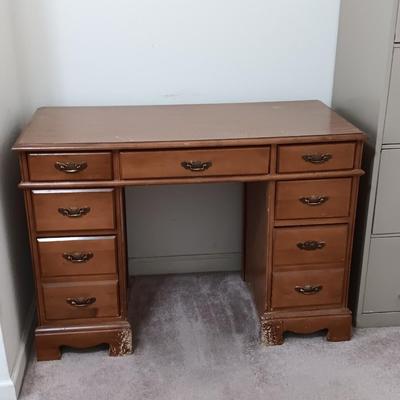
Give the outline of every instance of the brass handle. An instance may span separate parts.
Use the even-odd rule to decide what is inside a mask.
[[[82,252],[75,252],[71,253],[63,253],[63,258],[68,261],[72,263],[85,263],[92,259],[94,255],[92,252],[88,252],[84,253]]]
[[[87,162],[64,162],[58,161],[54,164],[55,168],[62,172],[67,173],[77,173],[82,171],[88,167],[88,166]]]
[[[186,169],[195,172],[204,171],[208,169],[212,166],[212,162],[210,161],[203,162],[201,161],[183,161],[182,163],[181,161],[181,166]]]
[[[321,241],[316,241],[313,240],[309,241],[301,242],[297,243],[297,247],[302,250],[311,251],[321,249],[325,247],[326,243]]]
[[[324,163],[328,161],[332,158],[332,155],[330,154],[311,154],[307,155],[303,155],[302,157],[304,161],[309,162],[315,164],[320,164]]]
[[[317,293],[321,291],[323,287],[322,285],[313,286],[311,285],[307,285],[303,286],[296,286],[295,289],[298,292],[304,295],[312,295]]]
[[[79,297],[77,298],[67,298],[66,301],[69,305],[76,307],[86,307],[95,303],[96,301],[96,297],[92,297],[88,298]]]
[[[302,197],[298,200],[301,202],[306,205],[313,206],[321,205],[327,201],[328,201],[329,197],[327,196],[322,196],[314,195],[312,196],[306,197]]]
[[[59,208],[58,211],[61,215],[71,218],[78,218],[89,213],[91,209],[89,208],[91,207],[72,207],[68,208]]]

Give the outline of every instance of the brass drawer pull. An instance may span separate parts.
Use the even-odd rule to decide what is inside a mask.
[[[183,161],[182,163],[181,161],[181,166],[186,169],[195,172],[199,172],[204,171],[208,169],[212,166],[212,162],[210,161],[203,162],[201,161]]]
[[[301,202],[306,205],[313,206],[321,205],[328,201],[329,197],[327,196],[321,196],[316,195],[307,197],[302,197],[298,200]]]
[[[71,218],[78,218],[89,213],[91,209],[89,208],[91,207],[72,207],[68,208],[59,208],[58,211],[61,215]]]
[[[325,247],[326,243],[321,241],[316,241],[313,240],[309,241],[301,242],[297,243],[297,247],[302,250],[311,251],[321,249]]]
[[[54,164],[55,168],[62,172],[67,173],[77,173],[82,171],[86,169],[88,166],[87,162],[62,162],[58,161]]]
[[[304,295],[312,295],[316,294],[322,290],[323,286],[321,285],[314,286],[310,285],[307,285],[303,286],[296,286],[295,289],[298,292]]]
[[[92,252],[88,252],[84,253],[82,252],[75,252],[71,253],[63,253],[63,258],[68,261],[72,263],[85,263],[92,259],[94,255]]]
[[[332,158],[332,155],[330,154],[311,154],[307,155],[303,155],[302,157],[304,161],[309,162],[315,164],[320,164],[324,163],[328,161]]]
[[[84,298],[78,297],[80,298],[67,298],[66,301],[69,305],[76,307],[86,307],[95,303],[96,301],[96,297]]]

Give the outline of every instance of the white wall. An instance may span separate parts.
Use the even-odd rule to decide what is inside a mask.
[[[33,293],[32,278],[22,195],[17,186],[19,179],[19,169],[16,155],[11,153],[11,147],[17,135],[23,120],[23,112],[21,104],[21,96],[17,73],[15,48],[11,20],[10,0],[0,0],[0,261],[0,396],[1,400],[11,398],[12,389],[18,389],[23,372],[26,360],[25,346],[32,321],[32,314],[31,309]]]
[[[30,105],[88,105],[232,102],[301,99],[319,99],[329,104],[331,99],[338,18],[339,0],[206,0],[198,1],[176,0],[88,0],[82,1],[58,0],[13,0],[16,13],[20,67],[25,91],[24,100]],[[129,249],[132,265],[155,272],[165,263],[171,265],[183,260],[183,271],[195,254],[205,261],[203,269],[226,268],[237,268],[240,260],[241,244],[241,186],[233,184],[220,187],[212,186],[175,188],[167,194],[160,188],[135,188],[127,190]],[[226,254],[225,261],[217,257]],[[194,231],[202,233],[192,237]],[[162,256],[170,257],[160,262]]]

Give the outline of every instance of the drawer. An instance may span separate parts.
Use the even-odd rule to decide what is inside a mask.
[[[300,307],[314,307],[339,305],[343,302],[344,273],[344,269],[327,269],[323,270],[298,271],[284,272],[273,272],[272,307],[274,309]]]
[[[274,235],[273,252],[274,250],[273,261],[275,266],[333,263],[344,263],[346,255],[348,232],[348,225],[344,224],[332,225],[305,227],[275,228]]]
[[[43,295],[46,320],[80,319],[85,318],[114,317],[119,316],[118,283],[116,280],[105,280],[107,281],[59,283],[43,284]]]
[[[328,171],[352,169],[354,165],[355,147],[355,143],[336,143],[334,144],[318,144],[296,145],[283,145],[278,147],[278,173],[284,173],[309,172]]]
[[[400,312],[400,237],[385,237],[383,238],[372,238],[371,243],[368,265],[363,311],[364,313],[375,312]]]
[[[160,178],[214,176],[219,176],[259,174],[267,174],[269,171],[269,161],[270,151],[269,147],[256,147],[252,148],[226,149],[167,151],[158,152],[156,151],[139,151],[121,152],[120,156],[121,170],[122,179]]]
[[[400,103],[400,48],[394,48],[392,67],[390,81],[388,100],[386,116],[383,139],[383,144],[391,144],[400,143],[400,115],[399,111]]]
[[[28,161],[29,175],[31,181],[56,181],[99,180],[112,180],[112,158],[111,153],[103,152],[101,153],[68,153],[46,154],[28,154]]]
[[[326,218],[333,217],[345,217],[349,215],[352,178],[342,178],[340,179],[306,180],[296,181],[286,181],[277,183],[276,199],[276,219]]]
[[[399,211],[400,197],[400,182],[398,176],[398,171],[400,164],[400,149],[391,149],[389,150],[383,150],[381,154],[381,162],[380,166],[377,192],[374,217],[373,232],[377,234],[394,233],[400,233],[400,215]]]
[[[55,238],[37,238],[38,246],[41,275],[45,277],[83,275],[110,274],[117,274],[116,240],[116,236],[106,236],[102,237],[77,237]]]
[[[400,43],[400,6],[398,9],[397,19],[396,30],[395,37],[395,41],[396,43]]]
[[[91,190],[33,190],[32,194],[34,217],[37,232],[52,231],[79,230],[100,230],[114,229],[115,225],[114,208],[114,189],[95,189]]]

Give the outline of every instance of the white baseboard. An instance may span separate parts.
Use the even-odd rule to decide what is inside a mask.
[[[11,373],[11,379],[14,386],[15,392],[18,396],[21,389],[24,376],[27,365],[29,358],[33,337],[35,318],[35,314],[36,310],[34,302],[28,312],[26,317],[25,324],[24,328],[22,333],[20,347],[16,359],[14,367]]]
[[[0,381],[0,396],[1,400],[17,400],[17,396],[15,390],[13,382],[9,379],[5,381]]]
[[[221,253],[219,254],[203,254],[189,255],[169,256],[157,257],[135,258],[129,258],[128,262],[130,275],[145,275],[168,274],[190,273],[199,272],[234,271],[240,271],[242,263],[242,253]]]

